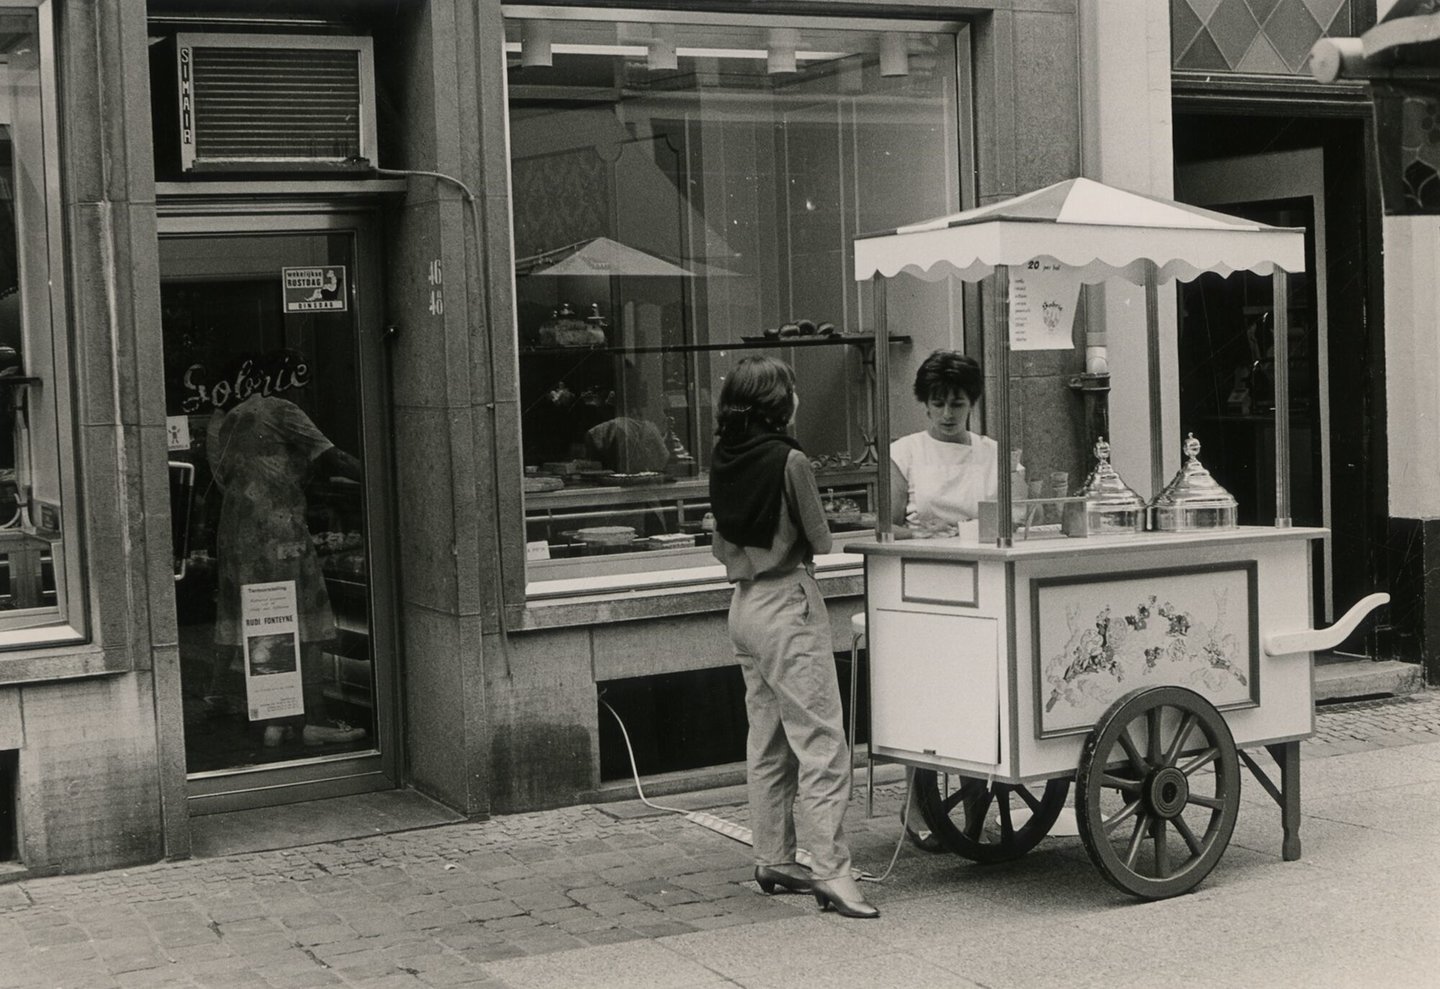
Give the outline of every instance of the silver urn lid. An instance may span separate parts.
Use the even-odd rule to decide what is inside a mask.
[[[1152,502],[1152,506],[1158,508],[1203,509],[1233,509],[1237,507],[1237,500],[1214,479],[1198,458],[1201,446],[1192,433],[1188,433],[1184,445],[1185,461],[1173,479]]]
[[[1101,436],[1094,445],[1093,452],[1097,462],[1079,493],[1084,499],[1087,509],[1098,509],[1104,511],[1120,511],[1145,507],[1144,499],[1123,481],[1110,462],[1111,445]]]

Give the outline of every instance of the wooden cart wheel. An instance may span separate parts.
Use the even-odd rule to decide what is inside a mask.
[[[1240,800],[1239,764],[1233,737],[1221,714],[1203,696],[1182,687],[1165,686],[1134,691],[1116,701],[1093,728],[1084,747],[1076,776],[1078,831],[1090,857],[1105,878],[1120,889],[1144,899],[1160,899],[1188,892],[1204,879],[1222,857],[1234,827]]]
[[[991,864],[1017,859],[1036,846],[1046,835],[1065,806],[1070,784],[1069,778],[1046,779],[1043,791],[1022,784],[990,783],[980,778],[958,776],[953,779],[954,787],[947,795],[941,792],[939,775],[933,771],[916,769],[911,785],[916,788],[926,825],[953,852],[978,863]],[[1028,812],[1028,817],[1016,823],[1022,809]]]

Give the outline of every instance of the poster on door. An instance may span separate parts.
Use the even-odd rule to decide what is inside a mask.
[[[346,267],[339,265],[317,267],[282,267],[284,310],[286,314],[317,312],[343,312],[348,310],[348,292],[346,284]]]
[[[299,634],[295,580],[241,585],[242,628],[248,713],[251,722],[304,714]]]
[[[1010,347],[1013,351],[1040,350],[1064,350],[1073,348],[1072,331],[1080,284],[1076,272],[1054,261],[1032,260],[1026,266],[1011,268],[1009,288],[1009,325]]]

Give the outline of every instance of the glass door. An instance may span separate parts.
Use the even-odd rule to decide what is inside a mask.
[[[160,275],[178,628],[191,812],[206,813],[394,786],[391,709],[393,656],[385,530],[384,416],[375,235],[364,214],[329,214],[317,216],[165,217],[161,227]]]
[[[1213,159],[1177,168],[1177,196],[1183,201],[1266,224],[1302,228],[1306,231],[1306,271],[1288,274],[1288,358],[1291,449],[1287,478],[1293,524],[1330,527],[1332,533],[1315,547],[1315,614],[1325,621],[1332,620],[1335,596],[1335,558],[1364,558],[1347,531],[1360,520],[1336,519],[1332,506],[1332,426],[1328,372],[1330,348],[1324,153],[1315,149]],[[1275,395],[1273,287],[1269,278],[1238,270],[1225,278],[1210,273],[1180,288],[1179,399],[1183,429],[1193,430],[1202,443],[1201,459],[1217,480],[1238,498],[1240,524],[1272,525],[1275,518]]]

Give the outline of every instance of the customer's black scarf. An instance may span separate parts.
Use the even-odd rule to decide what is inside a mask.
[[[715,446],[710,477],[710,499],[718,533],[726,540],[737,545],[768,548],[772,545],[778,522],[784,486],[785,464],[791,450],[801,450],[800,444],[786,433],[752,430],[739,439],[722,437]]]

